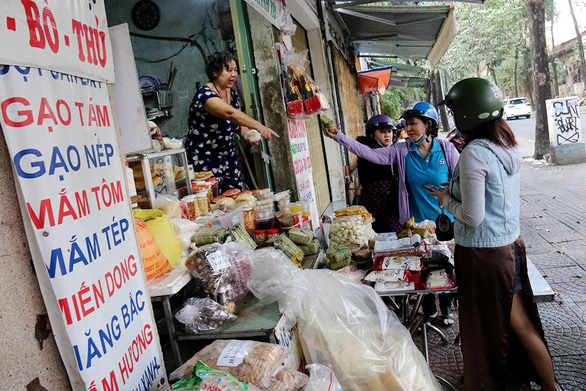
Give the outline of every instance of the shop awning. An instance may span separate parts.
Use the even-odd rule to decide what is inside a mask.
[[[355,45],[358,55],[364,57],[382,57],[410,59],[427,59],[433,69],[447,49],[455,34],[456,28],[453,6],[380,6],[354,5],[350,3],[336,4],[331,7],[341,25],[345,28],[349,40]]]
[[[385,66],[387,67],[375,68],[370,70],[362,71],[358,71],[358,80],[360,84],[360,95],[368,92],[377,91],[382,95],[387,87],[388,87],[391,80],[392,66]]]

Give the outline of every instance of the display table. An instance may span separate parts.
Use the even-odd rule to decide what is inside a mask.
[[[281,316],[277,302],[266,305],[261,303],[250,292],[241,302],[237,304],[235,314],[239,317],[235,321],[226,323],[214,330],[202,332],[197,334],[189,334],[179,331],[174,334],[177,341],[184,340],[226,339],[253,338],[262,339],[272,343],[276,343],[275,334],[275,328]]]
[[[165,315],[165,321],[169,335],[172,350],[174,358],[178,366],[182,364],[179,348],[177,342],[174,338],[175,332],[174,320],[170,302],[170,298],[181,290],[193,278],[185,267],[178,267],[165,274],[147,282],[147,287],[152,301],[158,302],[162,302]]]

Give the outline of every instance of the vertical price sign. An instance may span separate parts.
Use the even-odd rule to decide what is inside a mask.
[[[166,383],[166,376],[146,284],[131,213],[128,202],[107,87],[103,83],[43,69],[0,65],[0,120],[11,157],[23,216],[37,274],[62,356],[71,378],[84,380],[81,387],[73,380],[74,389],[94,390],[156,390]],[[64,330],[66,335],[60,337],[59,330]]]
[[[310,206],[310,216],[314,226],[318,221],[318,215],[312,171],[311,160],[307,135],[307,130],[304,121],[298,120],[288,119],[288,129],[293,159],[293,163],[299,196],[300,201],[308,202]]]
[[[111,47],[105,11],[104,0],[2,0],[0,11],[0,40],[2,47],[0,54],[0,64],[27,66],[41,66],[46,69],[51,69],[99,81],[114,82],[114,71]]]

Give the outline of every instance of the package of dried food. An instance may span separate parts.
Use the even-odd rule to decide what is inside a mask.
[[[215,329],[223,324],[237,319],[237,316],[233,314],[221,305],[209,298],[192,298],[187,299],[184,303],[182,308],[175,314],[175,318],[180,322],[187,333],[197,334],[203,331],[209,331]]]
[[[361,216],[366,223],[372,222],[372,215],[368,212],[364,206],[349,206],[351,207],[342,208],[334,211],[335,215],[334,220],[338,220],[339,218],[343,218],[349,216]]]
[[[203,246],[189,255],[186,260],[186,266],[192,275],[201,280],[206,291],[213,300],[225,306],[232,311],[235,303],[234,298],[234,286],[236,279],[236,275],[230,262],[230,255],[221,244],[216,243]]]
[[[251,261],[254,256],[254,252],[241,242],[230,242],[223,245],[230,256],[230,262],[235,275],[235,279],[232,285],[234,289],[233,299],[235,303],[240,302],[249,292],[247,285],[251,272]]]
[[[197,232],[193,239],[197,246],[201,246],[214,243],[223,243],[225,240],[229,232],[229,229],[225,227],[216,227],[212,228],[205,228]]]
[[[273,378],[270,379],[269,387],[264,388],[264,391],[296,391],[302,389],[307,383],[310,377],[303,373],[286,367],[282,367]]]
[[[236,377],[227,372],[211,368],[202,361],[198,361],[195,367],[191,378],[185,378],[173,385],[173,390],[189,391],[194,390],[235,391],[246,391],[250,389],[247,384],[239,381]]]
[[[301,267],[300,263],[303,259],[303,251],[284,234],[278,236],[267,240],[266,244],[272,246],[277,249],[282,251],[290,260],[298,266]]]
[[[358,215],[354,215],[337,219],[332,223],[329,234],[330,243],[330,247],[337,247],[341,245],[347,245],[356,244],[362,246],[367,246],[369,239],[373,238],[377,235],[372,229],[371,223],[365,223],[363,218]]]
[[[287,236],[295,243],[301,245],[307,245],[311,242],[314,237],[313,232],[310,230],[304,230],[297,228],[292,228],[288,231]]]
[[[255,241],[250,236],[247,231],[241,223],[237,223],[230,228],[230,235],[234,241],[239,241],[243,243],[252,250],[256,249],[257,245]]]
[[[269,386],[272,375],[283,361],[287,349],[280,345],[254,341],[242,340],[216,340],[201,350],[170,375],[170,381],[184,377],[189,377],[198,361],[203,361],[212,368],[224,371],[234,375],[240,382],[248,382],[263,389]]]
[[[345,246],[339,246],[334,248],[330,247],[326,252],[326,256],[324,259],[324,263],[326,267],[333,270],[337,270],[346,266],[350,265],[352,258],[352,253],[349,247]]]

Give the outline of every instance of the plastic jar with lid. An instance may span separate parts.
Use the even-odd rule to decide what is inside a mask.
[[[196,194],[196,198],[201,215],[202,216],[206,216],[210,211],[210,205],[208,197],[208,192],[206,191],[201,191]]]
[[[196,196],[194,195],[189,195],[182,198],[182,201],[186,202],[188,210],[190,220],[194,220],[198,217],[201,216],[201,212],[200,212],[198,203],[196,200]]]
[[[244,219],[244,223],[245,229],[249,230],[253,230],[256,229],[256,213],[254,209],[252,208],[245,208],[243,211]]]
[[[266,241],[266,230],[255,230],[254,232],[255,238],[255,242],[260,246],[264,245]]]
[[[210,177],[205,180],[205,182],[211,184],[212,194],[213,194],[213,198],[215,198],[219,196],[219,183],[215,177]]]

